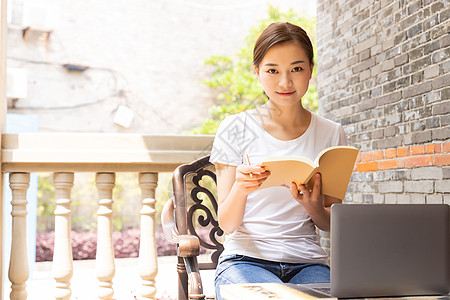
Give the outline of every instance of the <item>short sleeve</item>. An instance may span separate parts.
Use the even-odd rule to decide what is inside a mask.
[[[233,115],[225,118],[220,125],[215,136],[211,152],[210,158],[210,162],[215,163],[219,163],[227,165],[237,166],[242,164],[242,156],[239,145],[239,140],[241,139],[241,135],[245,134],[244,129],[244,123],[239,119],[241,119],[239,115]]]
[[[338,145],[343,146],[349,145],[348,144],[348,143],[345,131],[342,125],[340,124],[337,125],[339,126],[338,133]]]

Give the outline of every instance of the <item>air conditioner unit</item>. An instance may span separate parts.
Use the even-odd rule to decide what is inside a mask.
[[[37,3],[33,0],[24,0],[23,5],[23,26],[28,27],[34,29],[38,29],[41,31],[46,31],[50,32],[57,26],[59,19],[59,10],[55,4],[51,4],[50,1],[40,1]]]
[[[7,68],[7,78],[6,82],[7,86],[7,90],[6,92],[7,98],[14,99],[22,99],[27,97],[28,85],[28,77],[27,70],[19,68]]]

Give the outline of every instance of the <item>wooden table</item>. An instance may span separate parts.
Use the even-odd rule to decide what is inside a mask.
[[[337,298],[321,292],[311,289],[318,287],[324,288],[328,286],[329,288],[329,284],[292,284],[286,283],[284,284],[280,283],[255,283],[251,284],[237,284],[221,285],[221,296],[227,300],[288,300],[311,299],[337,299]],[[376,300],[387,299],[391,299],[426,300],[436,299],[443,300],[450,300],[450,295],[444,295],[440,296],[419,296],[397,297],[371,298]]]

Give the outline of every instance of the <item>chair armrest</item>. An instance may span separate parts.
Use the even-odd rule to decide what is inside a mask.
[[[200,245],[199,240],[196,236],[190,235],[178,235],[178,240],[177,255],[183,258],[186,269],[189,279],[190,290],[189,295],[189,300],[203,300],[205,297],[203,293],[203,288],[197,258],[200,252]]]
[[[196,236],[190,235],[182,235],[178,236],[178,244],[177,251],[178,251],[177,255],[181,257],[194,257],[199,256],[200,252],[200,245],[199,240]]]
[[[170,198],[165,204],[161,213],[161,221],[164,234],[167,240],[178,244],[177,251],[177,255],[183,259],[189,279],[190,289],[189,299],[196,299],[200,300],[204,299],[203,288],[198,266],[197,257],[200,252],[200,244],[198,238],[192,235],[179,235],[176,226],[174,216],[175,204],[173,198]]]

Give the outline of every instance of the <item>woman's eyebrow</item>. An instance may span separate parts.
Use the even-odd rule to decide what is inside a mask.
[[[295,61],[290,64],[293,65],[302,63],[305,63],[305,61],[301,60],[297,60],[299,61]],[[267,66],[278,66],[278,64],[272,63],[267,63],[263,65]]]

